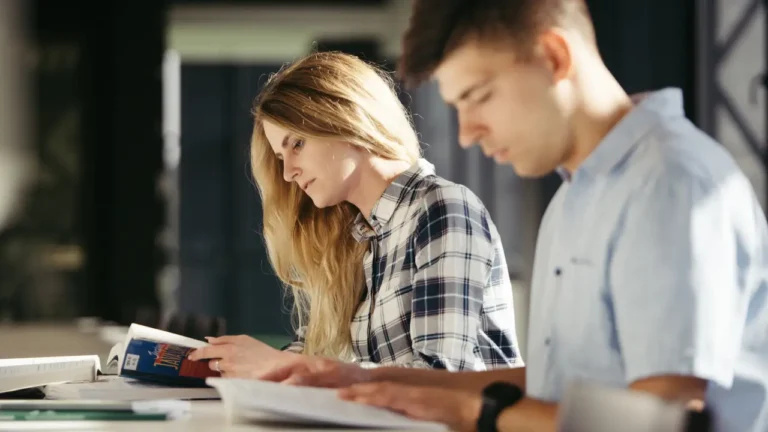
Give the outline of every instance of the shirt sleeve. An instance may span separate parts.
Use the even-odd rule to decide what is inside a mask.
[[[487,212],[477,198],[461,187],[437,188],[424,197],[424,212],[421,213],[413,239],[413,250],[416,269],[414,273],[410,323],[410,332],[414,353],[419,357],[409,366],[453,370],[483,370],[486,366],[478,354],[478,333],[481,328],[481,315],[485,288],[490,278],[495,251]]]
[[[673,374],[693,376],[712,381],[726,388],[731,386],[746,313],[745,270],[750,252],[739,231],[750,224],[747,218],[740,216],[753,200],[746,182],[735,174],[733,179],[723,179],[722,183],[692,175],[681,170],[667,170],[649,181],[628,201],[615,242],[609,276],[618,340],[624,361],[627,383],[648,377]]]
[[[294,340],[289,344],[283,347],[282,350],[283,351],[291,352],[299,354],[303,354],[304,350],[305,341],[304,337],[306,329],[306,326],[301,326],[296,332]]]

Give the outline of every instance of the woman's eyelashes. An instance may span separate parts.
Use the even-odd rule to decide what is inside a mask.
[[[302,139],[296,139],[298,140],[294,141],[293,146],[292,148],[297,151],[304,147],[304,140]]]

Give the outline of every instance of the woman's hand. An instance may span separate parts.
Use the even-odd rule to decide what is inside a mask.
[[[299,386],[335,388],[349,386],[355,384],[369,382],[372,378],[369,370],[362,368],[358,365],[328,358],[304,356],[300,359],[288,361],[281,366],[262,376],[261,379]]]
[[[249,336],[241,335],[239,336],[206,337],[210,345],[194,351],[187,357],[191,360],[209,360],[209,366],[212,370],[220,372],[222,377],[259,379],[266,374],[301,356],[302,355],[278,350]]]

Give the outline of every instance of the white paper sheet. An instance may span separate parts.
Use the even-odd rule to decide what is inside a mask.
[[[253,418],[253,412],[264,412],[282,417],[285,422],[309,423],[340,426],[388,429],[430,430],[447,430],[446,426],[436,423],[416,421],[394,412],[338,399],[336,389],[328,389],[293,386],[254,380],[215,378],[208,378],[207,383],[219,391],[229,415]]]

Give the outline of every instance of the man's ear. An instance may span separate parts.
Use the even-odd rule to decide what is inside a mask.
[[[541,33],[537,39],[535,50],[535,54],[539,61],[542,61],[544,65],[550,72],[554,83],[571,77],[573,66],[573,58],[571,50],[571,46],[565,34],[557,29],[551,29]]]

